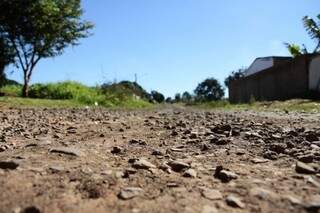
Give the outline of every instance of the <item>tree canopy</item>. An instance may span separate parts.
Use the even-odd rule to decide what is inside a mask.
[[[192,100],[192,96],[189,92],[185,91],[182,95],[181,99],[182,99],[183,102],[187,103],[191,101]]]
[[[151,91],[151,93],[152,99],[158,103],[162,103],[166,100],[165,99],[164,95],[157,91],[153,91],[155,90]]]
[[[208,78],[199,84],[195,90],[196,99],[199,101],[213,101],[220,100],[223,98],[224,94],[224,90],[219,81],[214,78]]]
[[[24,83],[23,96],[28,96],[28,85],[30,81],[32,73],[36,65],[41,59],[61,55],[66,47],[79,44],[79,39],[89,36],[89,30],[94,26],[90,23],[80,19],[83,13],[80,0],[0,0],[0,32],[1,38],[5,41],[7,46],[14,49],[15,56],[18,66],[22,69],[24,77]]]
[[[315,41],[316,42],[316,46],[313,51],[309,52],[304,44],[303,44],[301,48],[299,45],[291,43],[285,43],[285,45],[292,56],[295,57],[306,54],[311,53],[319,53],[320,51],[320,14],[317,16],[318,22],[308,16],[306,16],[302,19],[304,27],[308,33],[311,39]]]
[[[7,41],[5,41],[5,39],[0,33],[0,72],[2,71],[5,66],[9,64],[14,62],[14,49],[9,46]]]
[[[246,69],[239,69],[235,71],[232,71],[230,75],[225,79],[224,83],[226,87],[229,87],[231,82],[235,80],[238,80],[244,77],[244,76]]]
[[[306,16],[303,18],[303,22],[304,26],[308,33],[311,38],[312,39],[316,42],[316,46],[314,50],[312,51],[315,53],[320,51],[320,14],[317,16],[318,22],[314,21],[313,19],[308,16]]]
[[[167,97],[165,101],[167,103],[171,103],[169,104],[173,103],[173,99],[171,97]]]
[[[14,62],[14,50],[8,46],[4,39],[0,33],[0,87],[5,84],[6,80],[7,81],[5,73],[5,67],[9,64]]]
[[[174,102],[180,102],[181,100],[181,94],[180,93],[176,93],[174,98]]]

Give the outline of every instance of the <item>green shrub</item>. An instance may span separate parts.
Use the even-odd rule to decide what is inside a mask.
[[[80,83],[71,81],[67,81],[65,82],[54,83],[42,84],[35,84],[30,87],[29,95],[31,98],[52,99],[67,100],[73,99],[85,104],[93,104],[96,102],[100,104],[104,102],[105,98],[98,88],[94,88],[88,87]]]
[[[152,100],[158,103],[163,103],[165,100],[165,96],[159,92],[154,90],[150,92],[152,93],[151,94]]]
[[[103,84],[101,87],[102,92],[108,96],[115,96],[119,98],[121,100],[125,100],[131,97],[135,96],[145,100],[151,101],[151,95],[144,90],[140,85],[135,82],[126,81],[122,81],[122,82],[110,84],[111,83]]]
[[[143,94],[141,93],[145,91],[141,88],[135,88],[136,92],[132,92],[131,84],[126,83],[118,85],[111,85],[106,88],[100,87],[89,87],[77,82],[71,81],[67,81],[63,82],[42,84],[34,84],[30,86],[29,93],[29,98],[40,99],[44,99],[65,100],[69,100],[75,104],[86,105],[93,105],[97,103],[99,106],[112,107],[140,108],[147,107],[151,105],[146,99],[140,98],[136,93]],[[6,96],[14,96],[18,97],[22,95],[22,85],[6,85],[0,89],[0,93],[2,93]]]
[[[11,84],[13,85],[6,85],[0,88],[0,93],[2,93],[6,96],[11,96],[18,97],[22,95],[22,87],[21,85],[17,85]]]

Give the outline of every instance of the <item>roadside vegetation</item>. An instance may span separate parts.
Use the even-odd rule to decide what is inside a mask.
[[[177,93],[174,98],[169,97],[165,98],[160,92],[154,91],[149,93],[138,84],[134,82],[124,81],[117,83],[109,83],[99,86],[89,87],[80,83],[72,81],[68,81],[55,83],[39,84],[35,84],[30,86],[29,94],[30,98],[22,98],[22,85],[14,81],[6,79],[7,84],[0,88],[0,106],[14,107],[18,106],[25,107],[40,107],[55,108],[78,107],[85,107],[89,106],[94,107],[123,108],[133,109],[136,108],[150,108],[163,103],[176,106],[185,107],[192,107],[205,109],[224,110],[243,110],[266,111],[279,111],[284,113],[291,112],[297,112],[320,113],[320,101],[304,99],[297,99],[285,101],[257,102],[253,99],[248,103],[236,104],[232,104],[226,99],[221,96],[221,91],[217,92],[213,92],[207,88],[210,88],[214,90],[223,88],[218,81],[208,81],[207,79],[199,84],[197,88],[202,93],[193,93],[185,92],[181,94]],[[212,99],[212,94],[219,94],[218,98]],[[207,93],[203,93],[205,87]],[[211,83],[214,82],[214,87]]]
[[[72,81],[67,81],[63,82],[42,84],[35,84],[30,86],[29,93],[30,98],[26,99],[21,98],[23,85],[17,83],[13,84],[8,84],[0,88],[0,92],[3,96],[0,100],[4,105],[6,103],[10,105],[16,104],[19,106],[29,105],[42,106],[46,107],[51,106],[55,107],[61,104],[61,106],[69,106],[73,107],[78,106],[95,106],[112,107],[139,108],[149,107],[152,105],[150,100],[147,95],[140,96],[146,92],[137,84],[129,82],[124,82],[109,84],[105,84],[101,86],[89,87],[80,83]]]
[[[251,110],[259,112],[263,111],[270,112],[279,112],[288,113],[292,112],[309,113],[320,113],[320,101],[311,100],[307,99],[291,99],[293,100],[281,101],[266,101],[237,104],[232,104],[227,100],[216,101],[203,103],[195,103],[188,106],[205,109],[226,110]]]

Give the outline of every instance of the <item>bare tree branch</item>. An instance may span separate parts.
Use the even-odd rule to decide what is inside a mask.
[[[30,64],[29,65],[28,56],[25,48],[25,44],[24,46],[23,43],[21,39],[21,37],[19,37],[18,40],[18,42],[22,51],[23,54],[26,67],[26,69],[28,69]]]
[[[14,48],[16,52],[16,54],[19,60],[19,62],[22,68],[24,73],[25,73],[25,71],[26,69],[22,60],[22,57],[21,57],[19,49],[18,49],[14,40],[14,38],[10,37],[10,40],[13,45]]]
[[[32,75],[32,73],[35,67],[40,60],[42,58],[39,56],[34,60],[34,56],[33,59],[34,61],[32,61],[31,66],[28,72],[27,79],[28,77],[29,81]]]

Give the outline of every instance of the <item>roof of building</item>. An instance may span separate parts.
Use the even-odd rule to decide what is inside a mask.
[[[268,56],[266,57],[259,57],[256,59],[263,58],[270,58],[283,59],[291,59],[294,57],[288,56]]]
[[[273,59],[286,60],[293,59],[293,57],[285,56],[269,56],[265,57],[259,57],[255,59],[251,65],[254,64],[255,61],[262,59]]]
[[[284,62],[289,60],[293,59],[292,57],[284,56],[269,56],[265,57],[260,57],[256,58],[253,62],[247,69],[247,71],[251,70],[251,69],[257,61],[267,61],[273,59],[274,61],[274,59],[279,61],[283,60]],[[247,73],[247,75],[254,74],[252,73]],[[265,70],[263,69],[258,71],[257,72],[263,71],[261,70]]]

